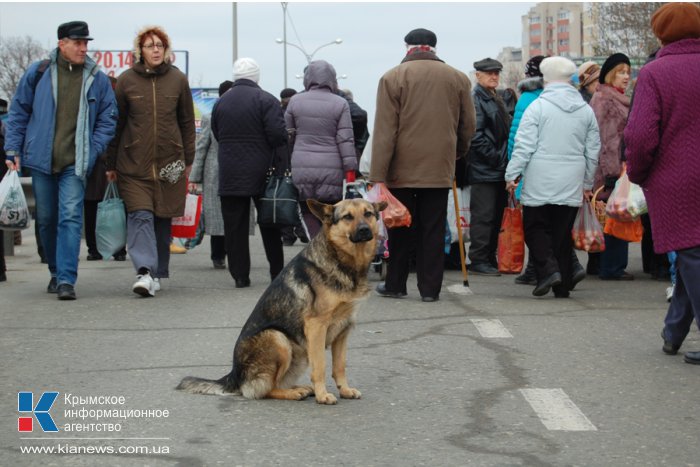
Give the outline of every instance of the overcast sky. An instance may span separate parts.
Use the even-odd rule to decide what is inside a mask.
[[[304,47],[309,53],[321,45],[342,37],[343,43],[322,48],[313,58],[331,62],[339,75],[347,74],[348,78],[339,80],[339,87],[353,90],[356,101],[373,116],[377,82],[383,73],[400,62],[405,52],[403,38],[410,29],[422,27],[436,32],[438,55],[449,64],[467,73],[473,70],[473,62],[488,56],[495,58],[503,46],[521,46],[521,18],[534,3],[320,3],[289,3],[288,10],[292,21],[287,21],[287,41]],[[146,24],[159,24],[170,34],[174,49],[189,50],[189,79],[192,87],[217,87],[221,81],[232,78],[232,3],[226,3],[4,3],[0,3],[0,37],[31,35],[48,48],[56,47],[56,27],[64,21],[81,20],[88,22],[93,39],[89,49],[129,49],[136,31]],[[261,66],[261,87],[277,96],[284,86],[283,47],[274,40],[283,36],[283,11],[280,2],[263,3],[238,3],[238,55],[254,58]],[[302,72],[307,60],[299,50],[288,46],[288,86],[301,90],[303,81],[294,77]]]

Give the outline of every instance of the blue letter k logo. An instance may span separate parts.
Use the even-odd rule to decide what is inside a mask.
[[[28,412],[33,413],[36,419],[44,432],[55,432],[59,431],[50,414],[48,413],[55,401],[59,393],[57,392],[43,392],[35,407],[33,404],[33,392],[18,392],[18,412]]]

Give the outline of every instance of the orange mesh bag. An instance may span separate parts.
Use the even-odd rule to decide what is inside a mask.
[[[508,205],[504,211],[501,227],[498,238],[498,268],[499,272],[517,274],[521,272],[524,264],[524,252],[525,248],[522,209],[517,205],[513,193],[509,197]]]

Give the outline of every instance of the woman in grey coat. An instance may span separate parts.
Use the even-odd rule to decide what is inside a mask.
[[[224,226],[220,200],[218,194],[219,165],[218,160],[218,144],[211,132],[211,114],[201,116],[201,131],[198,136],[195,149],[195,156],[188,182],[195,184],[200,184],[203,195],[203,213],[205,234],[210,234],[211,258],[215,269],[226,269],[225,262],[226,252],[225,247]],[[232,87],[233,82],[226,80],[219,87],[219,97]]]
[[[291,163],[293,180],[299,190],[302,212],[311,239],[320,231],[321,223],[308,209],[305,200],[314,199],[327,203],[336,203],[343,198],[342,188],[344,176],[348,181],[354,181],[354,176],[357,169],[357,159],[354,146],[353,129],[349,105],[345,99],[335,94],[337,90],[336,72],[329,63],[321,60],[311,62],[306,69],[304,79],[305,92],[294,95],[291,99],[285,113],[285,120],[289,132],[294,135],[294,144]]]

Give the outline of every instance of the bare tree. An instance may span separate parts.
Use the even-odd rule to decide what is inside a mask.
[[[621,52],[631,57],[645,57],[659,47],[658,41],[654,35],[650,25],[651,18],[654,12],[665,3],[662,2],[596,2],[591,4],[593,21],[597,32],[595,51],[595,55],[604,56],[617,52]]]
[[[13,95],[21,78],[31,64],[36,61],[47,57],[48,53],[41,45],[38,41],[29,36],[23,37],[10,37],[0,39],[0,73],[0,93],[9,101]]]

